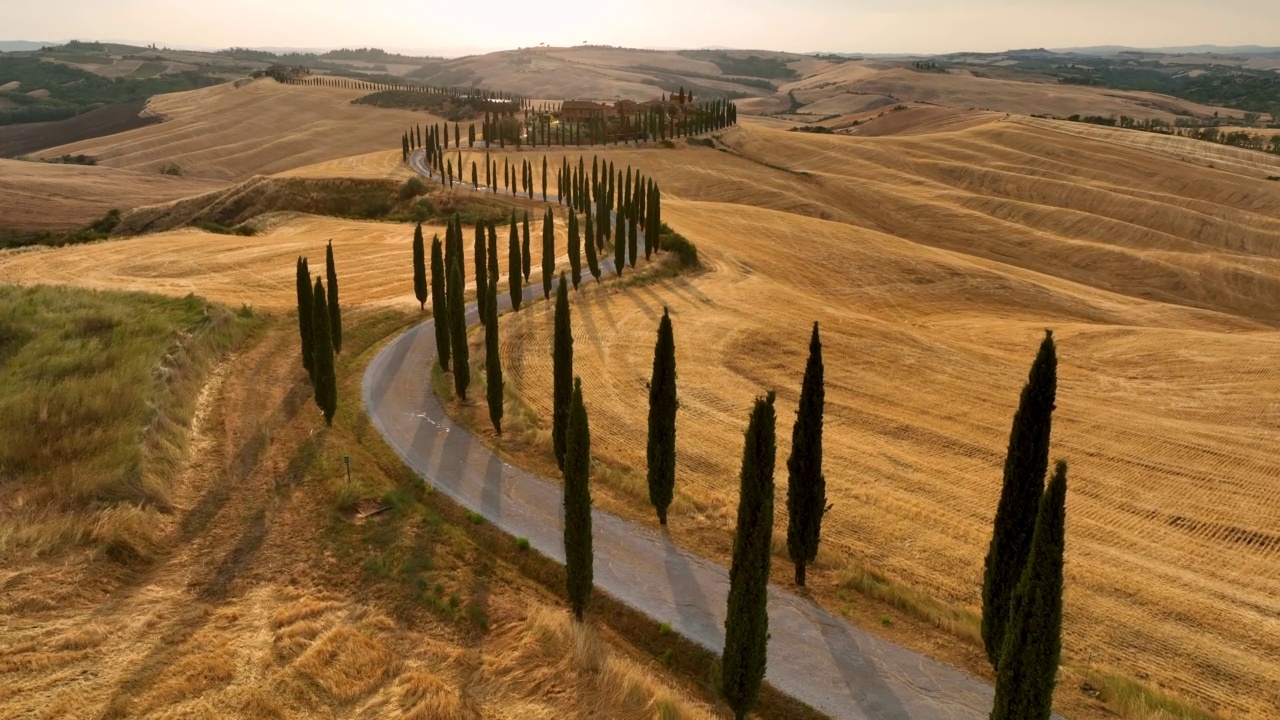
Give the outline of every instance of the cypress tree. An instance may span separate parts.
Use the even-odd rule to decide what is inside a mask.
[[[1029,558],[1013,594],[1008,627],[1005,631],[999,665],[991,720],[1048,720],[1051,714],[1052,698],[1061,652],[1061,638],[1063,578],[1063,557],[1065,545],[1065,505],[1067,464],[1060,460],[1056,465],[1054,474],[1040,500]]]
[[[424,243],[421,222],[415,228],[412,247],[413,251],[413,280],[415,297],[420,303],[420,310],[424,310],[428,295]]]
[[[300,340],[303,366],[313,384],[315,380],[314,371],[314,337],[312,329],[313,315],[313,296],[310,275],[306,258],[300,256],[297,262],[297,288]]]
[[[787,544],[789,556],[795,565],[795,581],[798,586],[805,586],[805,567],[816,559],[820,536],[821,522],[826,511],[825,478],[822,472],[822,444],[824,401],[824,369],[818,324],[815,320],[810,343],[809,356],[804,374],[797,417],[793,428],[791,453],[787,461],[788,475],[787,510],[788,514]]]
[[[548,300],[552,286],[555,261],[554,234],[554,217],[552,209],[548,206],[543,224],[542,265],[542,281],[544,292],[544,300]]]
[[[637,218],[634,213],[631,213],[627,224],[628,230],[628,262],[630,267],[634,267],[637,257],[638,229],[637,222]]]
[[[595,230],[592,218],[592,213],[589,211],[583,215],[586,219],[585,248],[588,267],[593,277],[599,282],[601,274],[598,261],[595,237]]]
[[[327,295],[328,312],[329,316],[332,347],[335,354],[340,353],[342,345],[342,329],[339,299],[338,283],[331,239],[326,247],[326,274],[328,282]]]
[[[469,352],[466,335],[465,298],[461,292],[450,292],[447,299],[449,306],[451,357],[455,391],[459,399],[466,401],[466,391],[470,381]],[[464,281],[462,275],[462,263],[460,258],[450,270],[452,286],[462,288]]]
[[[576,213],[571,207],[569,216],[568,229],[568,250],[572,282],[575,290],[579,287],[581,276],[581,246]]]
[[[443,370],[448,371],[450,364],[450,329],[444,283],[444,266],[440,239],[437,234],[433,239],[431,255],[431,284],[433,308],[433,323],[439,364]]]
[[[519,311],[522,299],[522,285],[521,280],[522,272],[522,254],[514,209],[511,216],[509,240],[509,284],[510,302],[514,311]]]
[[[499,270],[497,238],[496,233],[496,224],[492,222],[488,222],[488,235],[489,239],[488,250],[488,281],[496,286],[500,275]]]
[[[548,172],[547,159],[544,154],[543,158],[541,183],[542,187],[542,198],[543,202],[547,202],[547,186]]]
[[[564,480],[564,533],[568,597],[575,617],[580,622],[593,585],[593,567],[591,502],[589,486],[590,446],[590,434],[587,415],[583,401],[580,378],[575,378],[568,414],[566,434],[566,450],[563,470]]]
[[[721,692],[738,720],[743,720],[756,703],[766,667],[768,630],[767,600],[774,498],[775,430],[774,392],[769,392],[766,398],[757,398],[746,433],[740,483],[740,498],[730,574],[725,645],[722,659]]]
[[[623,269],[626,263],[626,234],[624,224],[624,214],[620,209],[615,216],[616,221],[614,237],[614,258],[615,272],[620,279],[623,273]]]
[[[982,598],[983,602],[982,635],[989,662],[997,670],[1009,618],[1012,596],[1027,561],[1048,462],[1051,421],[1056,392],[1056,351],[1051,331],[1047,331],[1021,393],[1019,405],[1013,420],[1004,470],[1002,491],[994,520],[993,535],[986,558]]]
[[[531,255],[529,214],[527,210],[523,213],[522,241],[521,250],[522,268],[524,280],[528,282],[531,272]]]
[[[486,253],[484,220],[476,223],[473,247],[474,276],[475,280],[477,310],[482,323],[487,322],[487,310],[486,306],[487,298],[486,289],[489,281],[486,269]]]
[[[312,306],[313,318],[315,373],[315,401],[322,411],[326,425],[331,425],[333,416],[336,410],[336,378],[334,362],[334,352],[330,334],[330,322],[325,289],[321,279],[317,277],[315,281]]]
[[[573,364],[573,344],[567,286],[562,272],[557,289],[553,351],[553,447],[558,465],[563,471],[565,464],[567,422],[572,392]]]
[[[472,161],[471,166],[471,181],[473,185],[473,190],[478,190],[478,180],[477,167],[475,161]]]
[[[486,291],[490,297],[487,305],[489,317],[485,327],[486,357],[486,396],[490,418],[497,434],[502,434],[501,423],[503,415],[503,381],[500,363],[497,309],[497,282],[492,282]]]
[[[667,511],[674,496],[675,466],[676,413],[678,406],[676,386],[676,369],[673,331],[668,311],[664,307],[664,314],[660,322],[655,348],[649,397],[648,440],[647,452],[649,497],[657,513],[661,525],[667,525]]]

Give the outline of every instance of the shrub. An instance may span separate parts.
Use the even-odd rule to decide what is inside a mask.
[[[690,137],[685,140],[690,146],[702,146],[711,148],[715,148],[715,141],[709,138],[702,138]]]
[[[183,172],[181,168],[175,164],[169,163],[161,167],[160,172],[163,174],[173,176],[182,176]]]
[[[425,194],[428,190],[426,183],[417,175],[406,180],[400,189],[400,199],[405,200]]]
[[[530,542],[528,538],[522,537],[516,538],[516,545],[518,549],[523,551],[528,550],[530,546]]]
[[[676,146],[674,142],[668,139],[665,139],[660,142],[661,147],[668,149],[674,149]]]
[[[675,254],[680,268],[685,269],[696,269],[701,267],[696,248],[688,239],[674,231],[664,221],[660,229],[660,247]]]
[[[1280,181],[1280,176],[1268,176],[1266,179],[1270,181]]]
[[[484,522],[484,517],[479,513],[473,511],[469,511],[467,515],[469,521],[473,524],[478,525]]]

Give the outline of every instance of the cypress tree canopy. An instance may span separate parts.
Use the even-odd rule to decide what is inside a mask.
[[[674,338],[669,312],[664,307],[664,313],[659,325],[650,384],[647,457],[648,465],[648,483],[650,500],[656,511],[661,525],[667,525],[667,511],[672,501],[674,493],[676,455],[675,451],[677,402]]]
[[[787,543],[789,556],[795,565],[795,583],[800,586],[805,585],[805,567],[816,559],[820,536],[821,522],[826,509],[825,478],[822,472],[822,445],[824,398],[824,371],[818,322],[813,325],[808,360],[803,379],[799,406],[792,436],[792,448],[787,463],[789,477],[787,502],[788,516]]]
[[[327,300],[332,344],[334,353],[340,353],[342,345],[342,327],[339,300],[338,282],[331,239],[326,247],[326,269],[328,285],[327,290]]]
[[[426,272],[424,242],[421,224],[419,222],[415,228],[412,247],[413,253],[413,277],[415,298],[420,302],[420,310],[425,309],[425,305],[428,295],[427,279]]]
[[[437,350],[437,356],[441,369],[448,371],[450,364],[450,326],[445,288],[445,271],[442,256],[442,249],[439,237],[435,236],[432,243],[431,264],[431,277],[433,312],[433,324]]]
[[[997,668],[1007,626],[1013,592],[1026,565],[1048,464],[1052,412],[1056,394],[1056,350],[1051,331],[1047,331],[1032,367],[1013,420],[1005,465],[1002,490],[994,521],[993,535],[985,562],[983,593],[982,634],[989,661],[993,668]]]
[[[590,450],[590,434],[587,415],[583,401],[580,378],[575,378],[568,415],[566,449],[564,465],[564,524],[567,588],[571,606],[576,619],[581,621],[593,585],[593,561],[591,507],[589,484]]]
[[[566,281],[562,272],[558,285],[555,315],[553,354],[553,447],[558,465],[563,471],[566,448],[568,415],[572,394],[573,362],[573,343]]]
[[[312,306],[313,316],[312,326],[314,335],[315,389],[315,401],[322,411],[326,425],[331,425],[336,408],[336,379],[333,350],[330,334],[330,322],[325,287],[318,276],[315,281]]]
[[[313,318],[313,293],[309,271],[306,258],[299,256],[296,271],[299,325],[302,361],[309,378],[314,386],[314,351]]]

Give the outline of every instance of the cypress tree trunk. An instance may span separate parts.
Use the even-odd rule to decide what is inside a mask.
[[[462,292],[450,292],[448,298],[450,321],[450,338],[455,392],[460,400],[466,401],[466,391],[470,381],[469,352],[466,335],[465,300]],[[461,257],[450,270],[452,278],[451,286],[463,288],[462,267]]]
[[[514,311],[519,311],[522,299],[522,285],[521,281],[522,261],[522,255],[515,215],[512,211],[509,239],[509,285],[510,301]]]
[[[585,247],[588,266],[591,274],[599,283],[601,275],[597,254],[596,239],[596,229],[593,222],[591,212],[584,213],[586,220]]]
[[[301,351],[303,365],[314,387],[315,382],[314,365],[314,336],[312,328],[313,322],[313,295],[309,271],[306,258],[299,257],[297,264],[297,285],[299,324]]]
[[[993,534],[985,562],[983,593],[982,635],[989,662],[997,669],[1008,623],[1013,592],[1027,562],[1048,463],[1052,413],[1056,394],[1056,351],[1051,331],[1047,331],[1022,392],[1018,409],[1013,419],[1004,471],[1002,491],[994,520]]]
[[[482,323],[486,322],[488,317],[486,304],[487,300],[486,289],[489,281],[486,267],[485,230],[483,221],[478,221],[476,225],[473,248],[474,274],[476,293],[476,302],[479,316]]]
[[[325,288],[320,278],[316,278],[313,295],[313,319],[315,370],[315,401],[322,411],[326,425],[331,425],[333,416],[336,410],[336,377],[334,363],[334,353],[330,335],[330,325]]]
[[[563,471],[565,465],[568,415],[572,394],[573,362],[573,343],[567,287],[563,273],[560,277],[557,292],[553,352],[553,447],[558,465]]]
[[[580,378],[575,378],[568,415],[566,449],[564,465],[564,532],[568,597],[575,617],[580,622],[593,585],[593,565],[591,503],[589,484],[590,450],[590,435],[587,415],[583,401]]]
[[[531,272],[531,255],[529,214],[526,209],[523,216],[522,239],[522,267],[524,280],[528,282]]]
[[[326,272],[328,284],[327,291],[327,300],[332,345],[334,354],[340,353],[342,345],[342,329],[339,299],[338,283],[331,239],[326,247]]]
[[[721,691],[728,704],[740,719],[755,706],[766,668],[768,631],[767,592],[771,555],[770,551],[773,517],[775,446],[775,428],[774,393],[770,392],[766,398],[757,398],[745,436],[737,526],[730,572],[725,644],[722,661]]]
[[[569,218],[569,229],[568,250],[572,283],[575,290],[579,287],[581,276],[581,245],[576,212],[571,207]]]
[[[420,310],[425,309],[425,303],[428,297],[424,244],[421,223],[418,223],[415,229],[413,240],[413,280],[415,297],[420,303]]]
[[[433,312],[433,324],[437,350],[438,362],[443,370],[448,371],[450,358],[450,327],[447,309],[447,303],[444,285],[444,268],[442,258],[441,243],[439,237],[435,236],[432,243],[431,266],[431,277]]]
[[[554,216],[549,206],[546,211],[543,227],[542,262],[542,281],[544,292],[544,300],[548,300],[552,286],[555,263],[554,232]]]
[[[676,370],[673,331],[668,311],[664,307],[664,314],[660,322],[654,356],[649,398],[648,435],[647,459],[648,463],[648,483],[650,500],[656,511],[661,525],[667,525],[667,511],[674,496],[676,414],[678,406],[676,387]]]
[[[501,422],[503,415],[503,381],[499,353],[496,282],[492,282],[486,291],[489,295],[488,309],[490,314],[485,327],[486,355],[486,396],[490,418],[496,432],[501,435]]]
[[[1063,556],[1065,545],[1065,503],[1067,467],[1065,461],[1058,461],[1054,475],[1040,500],[1029,558],[1012,598],[1009,624],[1005,632],[999,665],[991,720],[1048,720],[1051,714],[1052,698],[1061,652],[1061,638],[1063,575]]]
[[[804,375],[796,421],[793,428],[791,453],[787,461],[788,475],[788,493],[787,502],[788,518],[787,539],[788,555],[795,565],[795,581],[798,586],[805,586],[805,567],[816,559],[820,536],[821,522],[826,509],[825,478],[822,472],[822,445],[824,398],[824,370],[818,322],[814,322],[808,359]]]

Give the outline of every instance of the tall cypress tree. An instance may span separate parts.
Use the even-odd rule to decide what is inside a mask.
[[[514,311],[519,311],[522,300],[522,285],[521,281],[522,269],[522,255],[519,236],[514,210],[512,210],[509,239],[509,289],[511,306]]]
[[[338,282],[331,239],[326,247],[326,273],[328,282],[327,293],[327,300],[332,345],[334,354],[340,353],[342,345],[342,327],[339,300]]]
[[[486,306],[487,298],[486,290],[489,281],[486,269],[486,254],[484,221],[482,220],[476,223],[473,247],[474,276],[475,280],[477,310],[482,323],[487,322],[488,315]]]
[[[985,562],[983,593],[982,635],[989,662],[997,669],[1008,623],[1013,592],[1027,562],[1048,463],[1052,413],[1056,394],[1056,351],[1051,332],[1047,330],[1022,392],[1012,425],[1004,471],[1002,491],[994,520],[993,534]]]
[[[489,301],[486,305],[489,313],[488,321],[485,326],[486,358],[486,396],[490,419],[497,433],[502,434],[501,423],[503,415],[503,381],[500,363],[497,309],[497,282],[492,282],[486,291],[489,295]]]
[[[638,235],[637,218],[632,211],[628,221],[628,263],[630,267],[634,267],[637,257],[637,249]]]
[[[1052,698],[1061,652],[1061,629],[1063,605],[1063,557],[1065,546],[1065,505],[1067,466],[1061,459],[1056,465],[1055,472],[1040,500],[1029,558],[1013,594],[1008,627],[1004,633],[991,720],[1048,720],[1051,714]]]
[[[314,336],[312,328],[313,318],[313,296],[310,275],[306,258],[300,256],[297,263],[297,285],[298,307],[301,352],[303,365],[313,385],[315,380],[314,369]]]
[[[413,280],[415,297],[420,303],[420,310],[425,309],[425,303],[428,297],[424,242],[421,223],[418,223],[415,228],[412,247],[413,251]]]
[[[584,243],[588,267],[592,276],[599,282],[601,274],[597,255],[597,251],[595,237],[596,234],[592,218],[593,214],[589,211],[584,214],[586,221],[586,229]]]
[[[675,466],[676,413],[678,406],[676,387],[676,369],[673,330],[668,311],[664,307],[664,314],[660,322],[654,356],[649,399],[647,460],[649,496],[662,526],[667,524],[667,511],[674,496]]]
[[[466,391],[470,381],[469,354],[466,332],[465,307],[465,298],[461,292],[450,292],[448,296],[450,323],[450,338],[455,392],[460,400],[466,401]],[[463,288],[463,282],[461,257],[450,270],[452,287]]]
[[[588,420],[582,396],[581,378],[574,378],[566,429],[566,450],[563,470],[564,480],[564,533],[568,597],[575,617],[580,622],[593,585],[593,565],[591,503],[589,484],[590,450],[590,434]]]
[[[566,281],[562,272],[559,280],[556,303],[553,350],[553,447],[558,465],[563,471],[565,466],[566,434],[569,409],[572,393],[573,363],[573,343]]]
[[[488,281],[496,286],[500,275],[498,257],[498,248],[496,232],[496,224],[493,222],[488,222]]]
[[[531,273],[531,258],[529,212],[526,210],[523,215],[522,242],[521,250],[523,278],[527,283]]]
[[[756,703],[766,667],[768,630],[767,600],[774,499],[775,429],[774,392],[769,392],[766,398],[757,398],[746,433],[740,483],[740,496],[730,575],[725,644],[722,660],[721,691],[737,720],[743,720]]]
[[[795,565],[795,581],[798,586],[805,586],[805,567],[816,559],[823,516],[826,510],[825,479],[822,470],[822,447],[824,400],[824,369],[818,323],[814,321],[808,359],[803,379],[797,418],[793,427],[791,454],[788,459],[788,490],[787,503],[788,517],[787,544],[789,556]]]
[[[450,325],[448,315],[444,275],[445,271],[442,256],[441,242],[437,234],[433,239],[431,255],[431,284],[433,308],[433,322],[438,361],[443,370],[448,371],[450,366]]]
[[[543,227],[542,262],[542,280],[544,292],[544,300],[548,300],[552,286],[555,263],[554,230],[554,217],[552,209],[548,207],[545,215]]]
[[[614,263],[616,275],[621,278],[623,274],[623,269],[626,263],[626,234],[624,224],[624,214],[621,209],[615,215],[616,221],[614,237]]]
[[[322,411],[326,425],[331,425],[333,416],[336,410],[336,378],[334,362],[334,352],[330,334],[330,322],[325,289],[321,279],[317,276],[314,287],[312,309],[314,340],[315,375],[315,401]]]
[[[542,198],[543,202],[547,202],[547,191],[548,169],[546,155],[543,156],[541,186],[542,184]]]
[[[568,250],[572,282],[575,290],[579,287],[581,276],[581,246],[576,211],[571,208],[569,216],[568,229]]]

